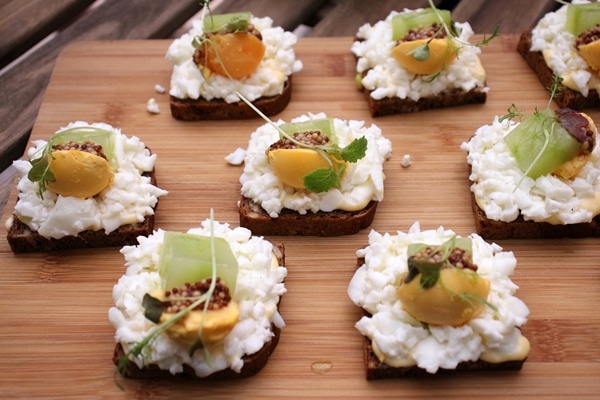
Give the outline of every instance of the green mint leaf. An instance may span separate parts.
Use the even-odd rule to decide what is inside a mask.
[[[353,140],[349,145],[342,149],[340,156],[345,161],[353,163],[365,157],[368,143],[367,139],[363,135],[363,137]]]
[[[339,175],[334,172],[332,168],[327,169],[319,169],[312,172],[304,177],[304,184],[307,190],[312,192],[317,193],[325,192],[335,187],[339,187],[340,181]]]

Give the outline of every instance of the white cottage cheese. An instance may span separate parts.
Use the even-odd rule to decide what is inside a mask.
[[[362,79],[362,85],[372,92],[370,96],[377,100],[390,97],[396,97],[415,101],[423,97],[432,96],[449,89],[459,89],[466,91],[485,86],[485,72],[478,57],[481,51],[477,46],[460,44],[467,43],[473,34],[472,28],[469,23],[455,23],[460,30],[459,42],[455,39],[456,45],[461,47],[460,53],[455,61],[442,70],[436,78],[429,82],[422,76],[411,73],[400,66],[390,54],[396,43],[392,38],[392,17],[399,12],[392,11],[387,18],[372,25],[366,24],[359,28],[357,35],[358,40],[353,43],[351,50],[358,58],[356,69],[358,73],[368,72]],[[413,10],[405,10],[404,13]]]
[[[357,322],[356,327],[360,333],[372,340],[374,348],[386,364],[406,367],[415,365],[433,374],[440,368],[453,369],[461,362],[483,359],[493,362],[524,358],[528,351],[528,341],[522,337],[519,327],[526,323],[529,310],[525,304],[514,295],[518,287],[510,279],[517,261],[511,252],[504,252],[497,244],[488,244],[475,234],[470,235],[473,245],[473,261],[478,267],[477,273],[490,281],[490,291],[487,301],[495,307],[496,311],[487,306],[479,316],[461,327],[441,326],[425,326],[404,311],[397,294],[398,283],[407,270],[407,247],[413,243],[442,244],[455,234],[451,230],[442,229],[421,231],[418,221],[405,233],[399,231],[397,235],[381,234],[372,230],[369,235],[369,245],[357,252],[357,257],[365,259],[365,263],[356,271],[348,286],[348,295],[353,302],[372,315],[364,316]]]
[[[137,358],[133,360],[140,368],[147,364],[153,364],[174,374],[183,371],[183,364],[191,366],[199,377],[205,377],[217,371],[229,368],[239,373],[243,366],[242,356],[253,354],[262,348],[273,336],[271,324],[283,329],[285,324],[277,309],[279,299],[286,291],[283,281],[288,273],[284,266],[273,267],[272,262],[272,244],[260,237],[251,236],[251,232],[244,228],[231,229],[228,224],[223,224],[213,221],[213,230],[215,237],[223,237],[228,241],[239,265],[239,270],[235,292],[231,297],[238,303],[240,313],[239,320],[233,330],[219,343],[209,348],[210,362],[205,360],[203,351],[197,351],[190,357],[188,348],[172,340],[166,335],[161,335],[156,338],[144,353],[144,359]],[[110,308],[108,315],[111,323],[116,330],[115,340],[123,345],[126,352],[130,349],[131,344],[141,342],[157,325],[145,318],[142,300],[144,295],[161,287],[158,264],[165,231],[158,230],[148,237],[138,237],[138,246],[126,246],[121,249],[127,269],[113,289],[114,307]],[[207,218],[200,228],[189,229],[188,233],[206,236],[211,235],[211,221]]]
[[[166,56],[173,66],[170,87],[170,95],[182,99],[190,98],[195,99],[202,98],[209,101],[213,99],[223,99],[230,104],[240,101],[235,91],[242,93],[250,102],[262,97],[275,96],[281,94],[285,83],[290,75],[302,69],[302,62],[296,59],[293,47],[297,40],[293,33],[285,31],[280,27],[273,27],[271,17],[260,18],[254,17],[250,21],[262,35],[262,40],[266,48],[265,55],[257,70],[250,76],[241,80],[233,80],[217,74],[211,74],[207,79],[203,76],[202,72],[193,61],[192,57],[195,50],[192,44],[195,37],[203,34],[203,20],[195,20],[190,31],[174,41],[168,49]]]
[[[548,66],[557,75],[561,76],[563,80],[562,84],[576,91],[580,92],[583,96],[587,96],[590,90],[594,89],[600,91],[600,77],[589,70],[587,62],[579,55],[575,48],[575,36],[569,32],[565,30],[565,26],[567,14],[567,6],[565,5],[556,11],[548,13],[541,19],[532,31],[532,40],[531,51],[541,51]],[[579,4],[590,3],[587,0],[574,0],[572,4]]]
[[[107,234],[123,225],[141,222],[149,215],[154,213],[153,208],[157,203],[159,197],[169,193],[151,184],[149,177],[141,176],[145,172],[152,171],[156,160],[156,154],[151,155],[139,138],[134,136],[130,137],[121,134],[120,130],[103,123],[88,124],[79,120],[56,132],[80,126],[92,126],[111,131],[115,133],[115,161],[119,165],[111,165],[115,173],[113,183],[98,195],[91,198],[64,197],[49,191],[45,192],[42,199],[38,193],[38,183],[30,181],[27,175],[32,166],[28,160],[19,160],[12,162],[20,179],[17,186],[19,192],[14,214],[34,231],[45,237],[58,239],[65,236],[74,235],[86,230],[105,230]],[[36,140],[27,152],[28,159],[39,157],[40,152],[48,142],[43,140]]]
[[[469,178],[472,182],[471,189],[480,207],[489,219],[507,222],[513,221],[521,214],[525,220],[558,224],[571,224],[589,222],[598,212],[596,204],[600,187],[600,147],[596,146],[589,161],[573,180],[565,180],[551,174],[539,177],[535,180],[524,175],[503,139],[518,123],[510,121],[499,122],[496,116],[492,124],[480,127],[469,141],[461,145],[461,149],[468,152],[467,161],[471,166],[472,171]]]
[[[244,171],[240,178],[242,195],[258,204],[273,218],[277,218],[283,208],[291,209],[301,214],[322,211],[328,212],[338,209],[350,211],[363,209],[372,200],[382,201],[384,192],[383,162],[391,156],[391,142],[383,136],[381,130],[376,125],[366,126],[364,121],[334,119],[334,130],[340,147],[345,147],[354,140],[363,136],[368,140],[366,156],[357,162],[349,165],[341,181],[341,186],[322,193],[314,193],[303,190],[297,190],[282,183],[272,171],[266,153],[270,145],[281,139],[278,130],[269,124],[265,124],[252,133],[246,153]],[[326,118],[325,113],[304,115],[291,121],[298,122],[313,119]],[[278,125],[285,122],[279,120]]]

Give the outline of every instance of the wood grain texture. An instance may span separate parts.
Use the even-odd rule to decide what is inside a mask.
[[[362,361],[362,339],[354,327],[362,312],[347,299],[346,288],[355,268],[355,251],[366,244],[368,229],[354,236],[330,238],[272,238],[285,243],[288,274],[281,311],[287,325],[282,331],[281,342],[265,368],[256,376],[244,381],[209,384],[164,381],[148,382],[124,380],[125,392],[116,387],[111,359],[114,333],[107,317],[112,288],[124,271],[123,258],[117,249],[107,249],[13,256],[4,237],[0,237],[0,312],[4,318],[0,328],[0,397],[53,398],[171,398],[187,396],[218,398],[422,398],[440,397],[447,398],[595,398],[600,391],[600,316],[597,311],[600,300],[600,250],[597,239],[530,241],[509,240],[498,242],[505,250],[514,252],[519,262],[513,280],[521,288],[517,293],[532,311],[523,331],[533,346],[523,370],[517,373],[480,373],[449,377],[366,382]],[[31,137],[44,138],[70,121],[107,122],[121,128],[125,134],[139,136],[157,155],[157,181],[171,193],[160,200],[155,227],[183,232],[207,218],[212,207],[218,220],[237,226],[238,179],[243,167],[228,165],[223,158],[238,147],[246,147],[249,135],[262,121],[210,121],[183,123],[170,118],[167,95],[154,93],[155,83],[168,87],[171,68],[164,57],[169,41],[82,42],[67,48],[59,58]],[[301,38],[295,49],[305,68],[296,75],[292,103],[278,117],[285,120],[310,112],[325,112],[330,116],[376,123],[393,143],[394,155],[385,166],[386,190],[372,228],[384,233],[407,229],[417,220],[425,230],[443,226],[465,236],[475,229],[470,209],[467,158],[459,147],[481,125],[491,123],[494,116],[504,114],[512,102],[529,111],[548,103],[545,91],[515,51],[517,36],[500,36],[483,50],[482,61],[487,70],[490,90],[487,104],[371,119],[363,97],[354,87],[354,60],[349,50],[352,38]],[[163,113],[150,116],[144,107],[150,97],[156,98]],[[3,220],[7,218],[17,197],[13,189]],[[411,154],[412,166],[401,168],[402,155]],[[600,111],[590,111],[591,116],[600,121]]]

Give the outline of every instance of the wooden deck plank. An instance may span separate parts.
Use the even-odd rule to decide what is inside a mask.
[[[400,11],[406,8],[414,9],[428,6],[428,0],[376,0],[377,7],[371,2],[360,0],[331,0],[332,6],[323,17],[310,31],[308,36],[318,37],[349,36],[354,36],[360,26],[366,23],[372,24],[387,17],[392,10]],[[435,3],[439,4],[442,0],[436,0]]]
[[[51,33],[62,26],[68,21],[74,18],[97,0],[55,0],[51,1],[43,0],[5,0],[0,3],[0,68],[2,68]]]
[[[99,3],[92,12],[85,14],[45,42],[37,51],[28,53],[0,72],[0,84],[3,94],[0,98],[0,137],[2,141],[0,148],[0,171],[4,170],[13,160],[22,156],[32,127],[34,123],[57,56],[68,44],[81,40],[145,39],[167,37],[200,9],[197,2],[189,0],[172,0],[168,2],[149,0],[122,1],[118,0],[106,0]]]
[[[453,19],[460,22],[468,21],[476,33],[492,33],[497,25],[499,25],[501,33],[507,34],[512,33],[520,33],[526,30],[533,28],[537,22],[545,13],[554,10],[562,6],[554,0],[540,0],[525,2],[521,0],[487,1],[488,0],[462,0],[452,11]]]

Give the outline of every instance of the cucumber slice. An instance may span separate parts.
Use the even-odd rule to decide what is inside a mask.
[[[87,141],[91,141],[98,145],[100,145],[110,164],[114,166],[115,156],[115,133],[111,131],[91,126],[82,126],[68,129],[58,133],[51,137],[49,146],[73,142],[81,144]]]
[[[230,13],[214,15],[211,14],[206,16],[203,20],[203,32],[208,33],[217,32],[225,29],[230,26],[232,27],[243,26],[247,27],[248,24],[252,18],[252,14],[249,12],[238,12],[234,13]]]
[[[311,131],[320,131],[324,135],[332,139],[335,137],[334,132],[333,120],[330,118],[324,118],[318,119],[304,121],[300,122],[290,123],[286,123],[279,125],[280,129],[291,136],[295,133],[299,132],[301,133]]]
[[[566,30],[576,36],[600,23],[600,3],[590,3],[588,4],[569,4],[567,8],[567,18],[565,26]]]
[[[159,259],[159,272],[164,290],[169,290],[176,287],[180,287],[186,283],[193,283],[203,279],[212,277],[212,264],[211,237],[177,232],[165,231],[164,236],[163,247]],[[217,275],[228,287],[231,294],[235,292],[238,270],[238,264],[229,244],[224,238],[214,237],[215,252]]]
[[[410,29],[429,26],[435,23],[440,23],[444,24],[448,27],[450,27],[452,23],[451,12],[447,10],[436,10],[430,7],[406,13],[397,14],[392,17],[392,39],[395,41],[399,40],[407,34]]]
[[[551,173],[562,164],[572,159],[581,149],[581,143],[570,134],[558,123],[555,113],[549,109],[545,109],[522,122],[507,135],[504,140],[516,160],[519,167],[532,179]]]

